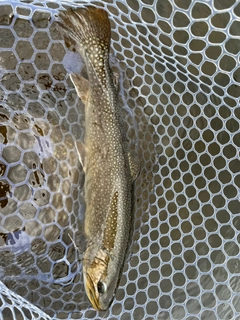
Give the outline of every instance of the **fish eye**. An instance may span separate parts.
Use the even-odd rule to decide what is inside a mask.
[[[99,281],[97,285],[98,293],[100,294],[104,294],[106,290],[106,284],[100,281]]]

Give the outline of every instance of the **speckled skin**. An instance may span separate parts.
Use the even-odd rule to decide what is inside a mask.
[[[85,113],[86,119],[84,153],[82,147],[80,151],[85,173],[85,199],[86,203],[85,230],[87,241],[87,247],[84,257],[83,268],[86,293],[94,308],[98,310],[107,310],[114,296],[120,278],[127,249],[129,244],[132,226],[132,188],[133,178],[136,174],[130,170],[128,147],[125,134],[122,129],[117,92],[113,82],[112,74],[109,66],[110,26],[107,14],[104,10],[91,7],[85,8],[63,12],[60,16],[62,20],[60,26],[66,36],[71,38],[76,42],[76,46],[86,63],[89,80],[88,89],[88,94],[82,97],[85,104]],[[81,98],[80,85],[76,77],[72,77],[78,92]]]

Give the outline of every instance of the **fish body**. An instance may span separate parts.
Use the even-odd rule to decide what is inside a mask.
[[[97,310],[107,310],[113,300],[121,275],[126,254],[130,240],[133,222],[132,207],[132,187],[139,170],[138,157],[128,148],[126,134],[123,129],[117,90],[109,64],[109,53],[111,34],[110,24],[107,13],[102,9],[90,6],[86,8],[71,9],[60,14],[59,30],[65,38],[73,40],[87,67],[88,81],[77,74],[72,74],[71,78],[80,97],[85,105],[85,135],[84,144],[78,142],[77,147],[82,165],[85,173],[85,183],[84,187],[86,207],[84,229],[87,241],[87,245],[83,260],[83,272],[85,289],[92,306]]]

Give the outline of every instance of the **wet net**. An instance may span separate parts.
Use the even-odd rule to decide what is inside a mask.
[[[108,0],[93,4],[103,6],[109,14],[112,28],[111,62],[120,74],[121,95],[128,103],[125,117],[129,138],[134,137],[135,123],[138,127],[138,142],[142,164],[140,174],[135,184],[134,225],[133,241],[114,302],[108,311],[98,313],[91,308],[84,291],[81,266],[82,228],[84,213],[83,185],[84,177],[75,148],[75,141],[84,139],[84,106],[77,96],[69,77],[69,72],[81,70],[82,65],[71,44],[66,46],[56,29],[56,16],[59,10],[72,6],[84,6],[88,1],[36,1],[0,1],[0,281],[0,319],[122,319],[193,320],[240,319],[240,262],[239,255],[240,205],[239,198],[240,176],[239,89],[240,75],[240,3],[234,0],[157,0],[126,1]]]

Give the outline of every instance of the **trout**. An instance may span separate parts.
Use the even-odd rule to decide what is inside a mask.
[[[71,74],[70,76],[78,95],[85,105],[85,132],[84,143],[77,142],[77,150],[85,175],[85,181],[84,188],[86,208],[84,227],[87,244],[83,259],[83,278],[86,293],[93,307],[97,310],[107,310],[113,301],[121,276],[126,255],[130,240],[133,224],[132,201],[132,193],[133,183],[139,173],[139,162],[137,152],[128,146],[126,134],[122,126],[123,122],[121,115],[117,89],[112,72],[109,65],[109,53],[111,37],[111,29],[107,13],[102,9],[90,6],[85,8],[72,9],[59,13],[58,28],[65,41],[70,39],[74,41],[76,49],[82,57],[87,68],[88,80],[77,74]]]

